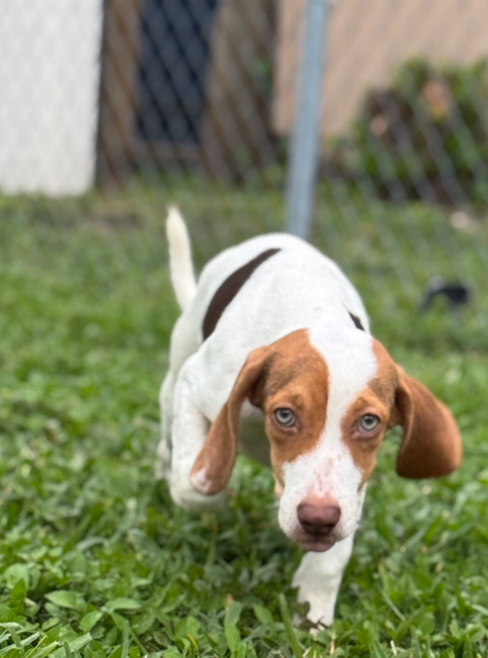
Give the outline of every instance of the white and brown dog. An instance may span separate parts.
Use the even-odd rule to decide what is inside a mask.
[[[167,479],[173,501],[188,509],[206,509],[222,502],[240,444],[245,452],[272,466],[279,503],[279,523],[283,531],[307,551],[293,580],[299,591],[299,600],[310,604],[308,616],[311,621],[331,624],[342,575],[351,555],[354,534],[360,518],[368,478],[373,470],[378,449],[388,428],[403,425],[403,436],[397,459],[396,470],[402,477],[417,478],[446,475],[459,466],[462,452],[459,433],[451,413],[426,388],[403,372],[379,342],[370,335],[368,318],[358,293],[334,262],[300,239],[284,234],[271,234],[251,239],[216,256],[204,269],[197,285],[194,278],[188,234],[179,213],[172,208],[167,221],[172,281],[182,312],[172,333],[169,371],[161,387],[162,439],[158,448],[158,476]],[[264,432],[256,432],[256,418],[261,419]],[[246,434],[246,421],[254,430]]]

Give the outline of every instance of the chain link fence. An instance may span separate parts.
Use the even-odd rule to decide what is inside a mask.
[[[145,289],[152,287],[151,276],[165,267],[164,215],[168,203],[178,203],[189,223],[199,266],[224,247],[264,231],[284,230],[290,135],[293,130],[304,29],[305,0],[50,0],[11,0],[5,4],[0,29],[0,145],[0,210],[4,262],[24,258],[44,266],[64,258],[68,277],[72,264],[84,258],[95,278],[133,277]],[[326,37],[320,128],[320,154],[311,240],[338,262],[358,287],[379,326],[432,324],[432,336],[446,325],[484,345],[488,313],[488,298],[484,292],[488,258],[485,210],[488,199],[488,88],[484,60],[488,55],[485,31],[488,9],[484,0],[404,0],[339,0],[331,2]]]

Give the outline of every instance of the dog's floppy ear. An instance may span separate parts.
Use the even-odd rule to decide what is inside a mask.
[[[461,438],[455,421],[449,410],[424,386],[404,373],[402,369],[398,368],[399,383],[396,393],[394,424],[401,424],[403,428],[403,437],[397,457],[396,470],[399,475],[406,478],[415,478],[436,477],[448,474],[457,469],[461,463],[462,453]]]
[[[211,426],[201,450],[195,462],[190,475],[191,484],[198,491],[207,495],[213,495],[223,490],[229,481],[237,454],[238,446],[238,425],[241,406],[259,380],[268,351],[268,347],[261,347],[250,353],[236,380],[230,395],[216,419]]]

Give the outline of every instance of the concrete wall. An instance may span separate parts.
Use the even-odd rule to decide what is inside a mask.
[[[40,192],[50,195],[67,195],[83,193],[93,184],[95,169],[95,149],[98,110],[99,64],[102,24],[102,0],[5,0],[0,26],[0,192],[7,193]]]
[[[419,55],[435,62],[470,63],[482,57],[488,57],[488,0],[335,0],[331,5],[327,40],[323,103],[321,115],[321,130],[324,135],[335,134],[346,128],[356,112],[366,90],[370,87],[388,82],[393,69],[408,58]],[[276,91],[274,110],[274,126],[279,134],[289,133],[293,120],[297,74],[303,15],[306,0],[280,0],[279,8]]]

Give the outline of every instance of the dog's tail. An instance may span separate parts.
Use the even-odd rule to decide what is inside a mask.
[[[172,283],[178,303],[183,311],[189,305],[195,296],[196,292],[196,283],[191,254],[191,245],[187,229],[179,210],[173,206],[169,208],[166,224],[167,237],[169,242],[170,270]]]

